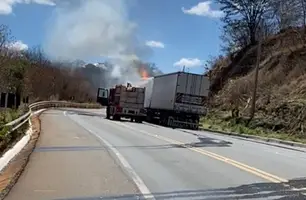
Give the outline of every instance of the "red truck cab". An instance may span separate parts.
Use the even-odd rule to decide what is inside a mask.
[[[119,120],[123,117],[132,119],[131,121],[135,120],[137,122],[142,122],[146,116],[144,110],[144,94],[145,89],[140,87],[132,87],[131,84],[127,84],[127,86],[121,85],[116,85],[115,87],[108,90],[104,88],[99,88],[97,98],[97,102],[102,105],[107,106],[106,113],[106,118],[109,119],[111,118],[115,120]]]

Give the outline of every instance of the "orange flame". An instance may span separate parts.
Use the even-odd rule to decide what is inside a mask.
[[[145,80],[149,78],[148,72],[143,68],[140,68],[140,75],[143,80]]]

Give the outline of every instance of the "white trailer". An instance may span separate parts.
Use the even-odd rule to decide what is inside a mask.
[[[197,129],[199,125],[199,119],[200,115],[205,115],[207,112],[208,106],[208,99],[210,83],[208,77],[204,75],[195,74],[183,72],[176,72],[173,73],[157,76],[147,81],[145,88],[145,97],[144,104],[147,114],[147,121],[152,122],[159,123],[163,125],[167,125],[173,127],[190,128]]]

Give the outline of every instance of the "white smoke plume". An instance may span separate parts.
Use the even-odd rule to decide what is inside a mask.
[[[128,11],[129,11],[127,3],[132,2],[129,0],[62,0],[57,2],[56,8],[51,20],[48,23],[47,33],[44,48],[45,52],[54,59],[69,60],[83,59],[84,60],[100,57],[103,59],[107,58],[114,66],[110,73],[101,78],[115,79],[117,83],[135,82],[139,81],[140,77],[138,71],[133,65],[132,59],[141,59],[151,54],[151,50],[143,44],[137,40],[137,25],[129,19]]]

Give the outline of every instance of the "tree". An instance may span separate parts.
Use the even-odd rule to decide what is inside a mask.
[[[0,65],[3,64],[4,59],[8,49],[8,44],[13,42],[13,37],[11,33],[11,31],[8,26],[4,25],[5,24],[0,24]]]
[[[304,32],[306,33],[306,27],[305,29],[306,25],[306,0],[297,0],[299,1],[299,5],[301,17],[302,22],[300,23],[302,24],[304,28]]]
[[[222,19],[224,23],[224,31],[228,39],[232,38],[234,43],[238,40],[242,45],[251,44],[255,44],[257,40],[257,31],[261,18],[262,20],[269,7],[269,0],[216,0],[221,6],[221,11],[223,11],[225,15]]]
[[[247,26],[243,25],[243,22],[236,22],[235,24],[233,23],[230,25],[224,27],[223,34],[222,33],[221,38],[224,42],[224,45],[222,45],[222,50],[226,52],[227,53],[234,53],[242,49],[247,46],[250,42],[249,43],[249,38],[248,33]]]
[[[295,26],[298,25],[299,21],[300,21],[302,12],[300,12],[300,5],[301,1],[306,1],[304,0],[289,0],[291,1],[285,0],[279,0],[275,1],[270,1],[269,6],[271,7],[272,11],[272,17],[276,20],[278,27],[279,30],[283,30],[291,26]]]
[[[5,86],[5,79],[8,75],[8,73],[9,73],[6,65],[8,64],[8,46],[7,44],[11,42],[12,38],[10,29],[7,27],[9,26],[3,25],[1,23],[0,28],[0,90],[6,89]]]

